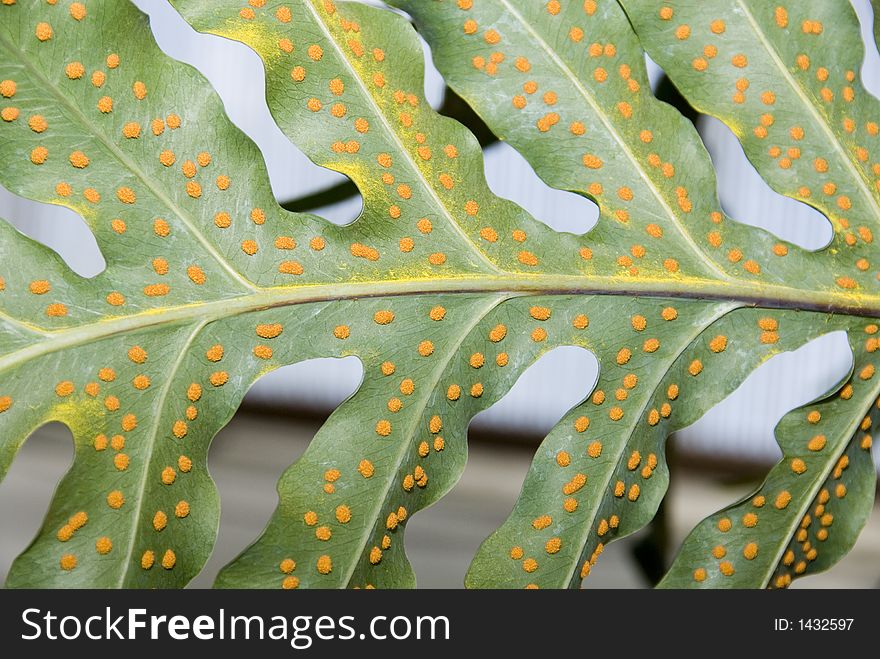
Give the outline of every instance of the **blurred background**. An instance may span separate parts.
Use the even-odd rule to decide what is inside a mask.
[[[749,493],[780,455],[772,430],[783,414],[818,397],[846,375],[852,361],[843,335],[829,334],[765,363],[725,400],[670,440],[671,488],[656,525],[608,548],[589,580],[590,587],[650,587],[687,532],[705,516]],[[557,348],[532,366],[501,401],[475,418],[468,432],[472,457],[456,490],[408,522],[407,548],[422,587],[460,587],[468,564],[481,541],[504,520],[512,507],[537,444],[566,411],[589,395],[599,369],[593,356],[576,348]],[[327,415],[358,388],[362,372],[357,358],[312,360],[283,368],[262,378],[246,397],[238,414],[214,441],[208,463],[222,497],[221,529],[214,555],[193,586],[209,587],[217,571],[261,532],[277,502],[275,482],[285,468],[299,456]],[[205,75],[223,99],[228,116],[258,145],[264,155],[277,201],[292,210],[313,212],[341,225],[355,220],[363,206],[359,193],[346,177],[313,165],[277,128],[264,102],[264,72],[257,55],[242,44],[195,33],[165,0],[134,0],[149,15],[156,42],[170,56],[193,65]],[[726,212],[738,221],[763,227],[807,249],[821,249],[831,239],[831,224],[809,206],[774,193],[750,165],[734,135],[720,122],[691,110],[653,61],[647,61],[656,96],[678,107],[694,121],[717,168],[719,197]],[[515,201],[555,230],[583,233],[596,223],[599,211],[590,200],[546,186],[513,148],[499,142],[444,83],[426,52],[425,94],[432,107],[467,124],[485,146],[485,174],[494,194]],[[56,424],[39,429],[27,442],[0,488],[0,583],[14,558],[34,537],[56,484],[74,455],[69,430]],[[93,276],[104,268],[104,260],[85,222],[70,210],[23,200],[0,187],[0,217],[58,252],[78,275]],[[876,508],[853,552],[830,572],[796,581],[795,587],[880,587],[880,509]],[[861,75],[868,92],[880,97],[880,56],[873,40],[871,0],[851,0],[861,22],[866,54]],[[378,0],[360,1],[381,6]]]

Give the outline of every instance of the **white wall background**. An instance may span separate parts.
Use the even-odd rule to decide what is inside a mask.
[[[259,145],[267,163],[273,190],[279,200],[293,199],[344,180],[342,176],[315,166],[289,142],[272,120],[264,101],[264,74],[257,55],[241,44],[195,33],[164,0],[133,0],[150,18],[156,41],[165,52],[200,69],[222,97],[229,117]],[[736,392],[697,423],[679,434],[679,444],[691,450],[768,459],[779,455],[771,429],[784,413],[819,396],[847,372],[851,360],[842,334],[819,338],[796,352],[778,356],[753,373]],[[807,206],[774,193],[748,163],[738,142],[726,127],[714,119],[702,118],[698,127],[718,169],[720,199],[727,213],[740,221],[760,226],[808,249],[819,249],[830,239],[830,227],[825,218]],[[527,371],[508,396],[478,417],[475,423],[511,430],[548,430],[568,408],[585,397],[596,378],[597,364],[593,356],[579,349],[557,349]],[[592,203],[572,194],[555,191],[539,180],[516,150],[502,143],[486,149],[485,167],[488,181],[495,194],[514,200],[554,229],[582,233],[595,223],[598,212]],[[21,199],[0,187],[0,215],[29,235],[58,251],[74,271],[87,277],[102,271],[104,263],[93,237],[81,219],[69,210]],[[260,380],[248,398],[273,404],[333,407],[357,387],[362,371],[356,359],[327,360],[289,366]],[[880,60],[872,34],[872,13],[869,0],[851,0],[860,17],[867,53],[862,72],[864,84],[870,92],[880,97]],[[359,197],[316,211],[336,223],[347,223],[357,216],[362,206]],[[442,102],[443,79],[427,59],[426,96],[435,108]],[[661,71],[649,61],[654,82]],[[375,5],[379,0],[361,0]]]

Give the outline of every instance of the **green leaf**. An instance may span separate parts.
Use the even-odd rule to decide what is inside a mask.
[[[807,276],[815,290],[840,290],[834,280],[833,253],[816,258],[761,231],[742,226],[725,216],[717,199],[715,172],[693,125],[673,108],[655,99],[650,90],[641,47],[622,8],[615,3],[517,3],[506,0],[490,0],[469,4],[397,0],[391,3],[410,12],[433,51],[437,66],[452,87],[472,105],[499,137],[519,149],[548,185],[586,195],[598,203],[602,217],[589,238],[611,249],[604,264],[595,260],[596,272],[635,273],[663,277],[680,272],[724,280],[784,284]],[[860,281],[872,281],[867,275],[860,275]]]
[[[658,7],[636,0],[621,1],[649,52],[699,111],[721,118],[736,134],[750,160],[774,190],[814,206],[831,220],[835,234],[826,252],[838,255],[837,286],[857,290],[877,276],[873,233],[880,227],[880,166],[875,161],[880,106],[857,79],[863,56],[856,14],[848,3],[759,3],[742,0],[730,4],[686,2]],[[780,511],[767,507],[772,516],[784,519],[759,533],[735,523],[730,536],[719,534],[717,523],[723,513],[736,521],[750,505],[748,501],[706,520],[694,532],[663,584],[679,586],[694,580],[686,565],[709,560],[708,545],[697,551],[695,542],[761,546],[758,558],[747,559],[740,551],[726,561],[736,572],[727,576],[717,571],[717,558],[704,566],[710,586],[787,586],[792,577],[826,569],[849,550],[869,511],[873,497],[874,469],[868,452],[859,450],[858,410],[869,406],[879,393],[872,387],[862,387],[861,395],[851,393],[862,381],[856,377],[843,390],[847,397],[822,401],[815,410],[836,425],[824,434],[831,451],[824,451],[819,470],[811,465],[813,454],[803,449],[804,437],[813,437],[803,409],[790,413],[777,430],[785,458],[803,460],[812,474],[791,492],[795,504]],[[845,509],[843,534],[826,528],[822,542],[816,539],[818,524],[801,531],[796,527],[818,507]],[[869,353],[876,348],[869,337],[867,346],[857,345],[859,333],[854,326],[851,333],[857,372],[874,375]],[[769,474],[760,494],[769,500],[774,489],[788,484],[786,459]],[[836,491],[838,483],[850,488],[845,500],[827,502],[828,491]],[[847,472],[837,470],[837,458],[845,454],[854,466]],[[841,42],[851,44],[845,49],[833,47]]]
[[[880,393],[873,375],[875,367],[863,344],[876,347],[877,325],[868,325],[866,331],[855,324],[850,329],[851,348],[857,356],[852,373],[825,398],[787,414],[776,430],[784,456],[759,489],[743,500],[705,519],[692,531],[660,586],[677,588],[698,586],[719,588],[786,587],[794,578],[828,569],[850,550],[874,506],[876,471],[871,455],[872,438],[867,431],[877,422],[879,410],[874,404]],[[861,416],[866,407],[870,414]]]
[[[835,233],[824,255],[838,288],[863,292],[876,290],[877,273],[875,233],[880,229],[880,166],[876,157],[880,135],[880,103],[863,88],[858,76],[864,54],[857,17],[849,2],[774,3],[739,0],[732,2],[700,2],[693,0],[660,5],[642,0],[621,0],[650,55],[667,73],[696,109],[725,121],[740,141],[748,158],[775,191],[814,206],[830,219]]]
[[[437,65],[452,87],[469,101],[498,135],[520,150],[548,184],[590,196],[599,204],[607,231],[646,230],[649,220],[656,226],[678,226],[685,244],[722,273],[721,278],[760,276],[766,281],[791,281],[794,272],[808,273],[815,288],[876,290],[874,275],[861,261],[853,268],[852,245],[860,241],[862,255],[874,251],[871,229],[860,227],[857,238],[848,225],[837,223],[836,244],[848,246],[812,255],[724,218],[716,198],[714,173],[697,134],[686,119],[651,96],[639,43],[623,10],[615,3],[513,3],[506,0],[454,3],[397,0],[392,3],[409,12],[432,47]],[[617,439],[613,457],[601,471],[589,507],[579,505],[576,525],[552,516],[550,502],[560,496],[559,484],[549,479],[556,452],[574,445],[570,427],[557,426],[539,450],[512,516],[481,548],[468,575],[468,585],[520,585],[527,581],[544,586],[577,585],[608,541],[639,529],[653,516],[666,485],[661,453],[667,434],[693,421],[731,390],[729,372],[719,368],[703,377],[714,378],[703,394],[682,395],[681,404],[689,415],[653,429],[637,418]],[[644,509],[628,510],[617,483],[628,485],[627,472],[641,469],[646,454],[661,462],[657,490]],[[664,34],[655,36],[651,53],[673,76],[691,60],[672,50],[675,40]],[[724,72],[685,88],[690,102],[719,98]],[[552,555],[552,574],[522,574],[519,560],[504,559],[507,555],[546,559],[559,540],[563,549]],[[688,10],[633,1],[636,28],[661,14],[685,14]],[[711,3],[683,3],[702,16],[703,33],[724,32],[707,17],[718,13]],[[688,48],[702,48],[720,59],[730,45],[696,40],[696,26]],[[754,349],[739,366],[748,371],[766,356]],[[689,365],[694,354],[664,364],[670,374]],[[649,384],[661,401],[664,381],[659,378]],[[618,261],[618,267],[634,267],[628,254]],[[763,259],[745,260],[756,248]],[[691,75],[703,75],[695,58]],[[861,482],[867,492],[873,480],[869,477]],[[620,185],[636,178],[640,187]],[[706,352],[706,338],[694,341]],[[556,521],[544,527],[546,514]],[[632,194],[632,205],[619,211]],[[603,230],[602,219],[592,236]],[[841,267],[854,275],[840,276]],[[662,209],[667,217],[654,220]],[[690,166],[681,172],[680,160]],[[659,260],[649,253],[643,260]]]
[[[593,396],[573,412],[574,420],[558,425],[539,448],[513,512],[503,525],[482,545],[468,573],[466,584],[471,587],[504,586],[577,587],[591,571],[607,543],[636,532],[652,519],[666,491],[669,476],[665,460],[665,440],[671,433],[691,424],[734,389],[748,373],[775,353],[796,347],[803,339],[838,328],[849,329],[846,323],[818,324],[797,314],[741,309],[726,313],[729,308],[701,309],[698,317],[683,317],[681,306],[675,306],[679,316],[671,323],[658,312],[634,320],[631,327],[617,328],[603,350],[596,350],[604,367]],[[570,496],[572,473],[587,475],[584,496]],[[644,354],[649,341],[657,336],[667,351]],[[618,351],[631,349],[634,354],[624,365]],[[621,419],[607,407],[610,403],[625,411]],[[647,328],[633,331],[646,319]]]
[[[877,0],[871,0],[871,4],[873,15],[873,25],[874,29],[873,32],[875,39],[875,44],[880,43],[880,39],[878,39],[878,33],[880,33],[880,11],[878,11],[878,4]]]
[[[613,3],[537,4],[524,15],[509,2],[423,3],[409,7],[434,47],[444,73],[493,130],[522,150],[549,184],[587,194],[600,183],[601,223],[586,236],[555,232],[487,189],[479,143],[463,126],[434,112],[424,100],[420,46],[413,28],[399,15],[351,2],[174,2],[195,28],[243,41],[259,53],[266,67],[268,104],[281,128],[314,162],[348,175],[364,197],[364,213],[346,228],[282,209],[274,200],[258,150],[225,118],[219,100],[198,73],[161,55],[143,17],[130,3],[17,1],[0,7],[0,183],[22,196],[70,207],[87,219],[108,265],[93,279],[77,278],[53,252],[0,223],[0,476],[34,428],[58,420],[72,428],[77,452],[37,537],[11,568],[8,586],[180,587],[201,570],[216,537],[219,500],[205,463],[209,445],[255,379],[278,367],[311,358],[357,356],[365,367],[362,385],[334,414],[279,483],[279,504],[264,533],[219,575],[217,585],[237,587],[402,587],[416,584],[402,538],[408,518],[449,491],[464,469],[468,421],[501,398],[530,364],[557,345],[578,345],[596,352],[603,372],[589,399],[569,412],[540,448],[513,516],[483,547],[467,580],[474,586],[571,586],[602,543],[640,528],[654,512],[667,486],[662,443],[670,431],[694,421],[766,358],[829,331],[845,329],[854,337],[880,315],[880,296],[868,272],[855,290],[835,284],[841,251],[810,254],[722,216],[705,152],[687,122],[650,96],[641,65],[642,51],[621,9]],[[605,29],[619,39],[602,83],[577,58]],[[511,99],[530,77],[540,81],[540,118],[488,100]],[[576,18],[585,34],[574,46],[548,21]],[[860,393],[845,412],[852,423],[871,405]],[[842,548],[855,537],[861,519],[856,509],[839,541]],[[829,468],[833,443],[803,478]],[[851,492],[867,491],[871,474],[861,468]],[[556,110],[561,118],[546,131],[535,121]],[[857,359],[869,363],[877,344],[869,339]],[[575,120],[584,123],[584,135],[565,133]],[[462,32],[465,20],[479,20],[477,33]],[[518,56],[528,57],[531,70],[515,68]],[[512,546],[524,547],[522,558],[508,558]],[[616,106],[626,97],[633,114]]]

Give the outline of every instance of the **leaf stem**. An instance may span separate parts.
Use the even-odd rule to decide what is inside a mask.
[[[0,373],[35,357],[73,346],[90,343],[119,333],[134,331],[173,322],[190,322],[200,318],[210,321],[263,309],[346,299],[421,295],[482,294],[533,295],[612,295],[730,301],[739,306],[791,309],[876,318],[880,318],[880,296],[830,291],[814,292],[760,283],[729,283],[697,278],[683,278],[673,281],[575,275],[479,275],[376,281],[354,281],[337,284],[317,284],[261,289],[254,293],[198,303],[168,307],[49,332],[45,339],[0,357]]]

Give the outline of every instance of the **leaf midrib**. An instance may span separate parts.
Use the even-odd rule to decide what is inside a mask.
[[[880,296],[856,296],[844,293],[803,291],[786,287],[749,282],[732,285],[705,279],[683,278],[675,280],[634,280],[616,277],[587,277],[579,275],[522,275],[494,277],[471,275],[458,277],[308,285],[259,290],[252,294],[145,311],[134,315],[102,320],[71,328],[46,332],[47,338],[0,357],[0,373],[38,356],[76,346],[88,344],[111,336],[174,322],[185,322],[197,319],[215,320],[263,309],[309,303],[353,299],[441,294],[492,294],[496,293],[548,295],[611,295],[731,301],[746,306],[803,310],[880,319]]]
[[[369,91],[360,75],[337,42],[329,28],[320,17],[311,0],[305,0],[304,4],[312,15],[314,20],[329,42],[339,58],[345,65],[359,90],[371,106],[382,125],[383,130],[389,137],[402,155],[405,161],[442,215],[446,218],[451,229],[458,234],[490,271],[494,273],[502,273],[501,269],[489,259],[486,255],[463,230],[416,163],[373,96]]]
[[[572,87],[584,98],[602,124],[607,134],[611,136],[629,161],[668,216],[681,237],[698,258],[703,263],[721,280],[731,281],[730,277],[700,248],[683,225],[659,189],[655,185],[639,162],[629,145],[603,111],[592,94],[582,83],[572,70],[545,39],[529,24],[518,10],[511,6],[508,0],[498,0],[516,19],[571,83]]]
[[[852,176],[860,192],[867,201],[874,214],[874,218],[880,220],[880,206],[868,187],[866,180],[844,148],[826,120],[819,112],[815,104],[810,99],[800,83],[793,77],[781,58],[778,52],[763,30],[746,4],[741,0],[735,0],[737,5],[741,8],[757,39],[766,50],[773,61],[782,77],[799,98],[820,129],[824,133],[830,144]]]
[[[10,42],[4,34],[0,31],[0,42],[8,52],[13,53],[21,64],[48,89],[57,102],[65,107],[81,125],[87,133],[91,135],[107,149],[125,167],[163,204],[184,224],[199,243],[230,277],[246,290],[257,290],[255,286],[232,267],[200,230],[189,214],[169,197],[140,169],[134,161],[113,142],[107,138],[103,131],[93,125],[79,107],[30,61],[20,49]]]

